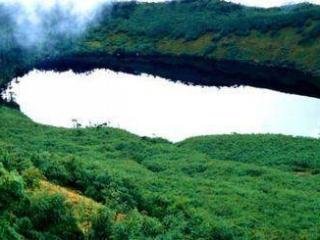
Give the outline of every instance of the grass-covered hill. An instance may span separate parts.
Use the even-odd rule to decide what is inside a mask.
[[[319,55],[320,47],[319,43],[320,29],[320,6],[305,4],[296,5],[279,8],[264,9],[248,7],[217,0],[186,0],[161,3],[140,4],[136,3],[118,4],[109,12],[102,16],[102,20],[99,25],[92,29],[82,45],[84,51],[98,51],[111,54],[118,53],[127,53],[143,55],[152,55],[163,54],[177,56],[185,55],[198,56],[215,60],[228,60],[275,66],[291,67],[318,75],[320,63]]]
[[[290,137],[274,135],[231,135],[194,138],[175,144],[159,139],[141,138],[121,130],[106,128],[74,129],[70,130],[39,125],[34,123],[19,112],[5,107],[0,107],[0,235],[0,239],[173,239],[319,239],[320,235],[319,198],[320,141],[316,139]]]

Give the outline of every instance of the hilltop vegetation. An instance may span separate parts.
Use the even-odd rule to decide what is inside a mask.
[[[201,137],[174,144],[161,139],[141,138],[121,130],[106,128],[78,129],[70,130],[37,125],[15,110],[0,107],[0,150],[1,174],[0,179],[2,216],[0,227],[2,236],[15,236],[6,239],[48,239],[49,235],[53,239],[232,239],[318,239],[320,235],[319,229],[320,219],[318,214],[320,197],[319,188],[320,179],[319,170],[320,163],[319,159],[320,143],[318,139],[297,138],[273,135],[240,135]],[[78,194],[83,196],[79,206]]]
[[[105,17],[110,13],[105,13],[100,24],[91,30],[84,41],[82,51],[98,51],[106,53],[150,55],[164,54],[177,56],[184,55],[198,56],[218,60],[229,60],[242,61],[265,65],[284,66],[290,66],[305,71],[309,71],[317,74],[320,62],[318,55],[319,51],[320,21],[320,7],[309,4],[303,4],[279,8],[266,9],[252,8],[216,0],[187,0],[185,1],[176,1],[165,3],[152,3],[148,4],[128,3],[115,5],[111,13],[111,17]]]

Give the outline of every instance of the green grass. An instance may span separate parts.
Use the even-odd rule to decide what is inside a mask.
[[[192,0],[179,2],[140,4],[128,3],[116,5],[110,15],[103,15],[101,23],[89,30],[85,37],[79,43],[77,52],[113,54],[117,53],[147,55],[164,55],[179,56],[183,55],[209,58],[215,60],[226,60],[243,61],[256,64],[291,67],[318,75],[320,63],[319,56],[319,46],[320,6],[304,4],[286,8],[259,9],[246,7],[230,3],[207,0],[202,1]]]
[[[110,229],[113,239],[318,239],[320,235],[319,229],[320,191],[319,158],[320,144],[319,139],[298,138],[274,135],[234,135],[199,137],[187,140],[176,145],[161,139],[141,138],[121,130],[108,128],[92,129],[76,129],[70,130],[39,125],[34,123],[16,110],[0,107],[0,160],[9,171],[17,170],[22,173],[32,165],[37,168],[50,182],[72,189],[102,204],[115,214]]]
[[[195,150],[199,152],[205,153],[212,158],[224,160],[230,160],[248,163],[253,163],[262,166],[269,166],[283,170],[302,171],[308,171],[316,173],[319,173],[320,169],[320,142],[318,139],[308,138],[296,138],[280,135],[241,135],[236,134],[232,135],[211,136],[203,137],[198,137],[186,140],[178,145],[181,147]]]

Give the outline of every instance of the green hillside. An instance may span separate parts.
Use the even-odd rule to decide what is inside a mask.
[[[91,30],[82,45],[83,49],[79,50],[93,52],[97,51],[110,54],[119,53],[130,53],[142,55],[152,55],[163,54],[177,56],[186,55],[203,57],[215,60],[229,60],[249,62],[255,64],[292,67],[319,75],[318,71],[320,63],[319,55],[320,47],[319,43],[320,29],[320,7],[309,4],[304,4],[280,8],[264,9],[246,7],[235,4],[214,0],[187,0],[162,3],[139,4],[135,3],[119,4],[114,7],[109,18],[105,17],[102,22]]]
[[[141,138],[121,130],[106,128],[76,129],[70,130],[39,125],[34,123],[17,111],[4,107],[0,107],[0,161],[2,165],[0,179],[1,201],[0,236],[13,236],[5,239],[46,239],[50,236],[54,239],[225,239],[318,239],[320,235],[319,228],[320,221],[319,164],[320,141],[315,139],[289,137],[273,135],[245,135],[213,136],[190,139],[175,145],[161,139]],[[102,205],[97,210],[96,204],[84,199],[84,208],[79,207],[76,192]],[[40,183],[44,179],[62,187],[50,186],[50,183]],[[37,225],[37,220],[42,222],[47,219],[44,226]],[[54,210],[58,206],[64,206],[61,211]],[[70,228],[64,229],[67,220]],[[60,187],[69,189],[70,193]]]

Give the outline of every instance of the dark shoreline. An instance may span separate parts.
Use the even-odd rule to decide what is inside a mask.
[[[302,72],[291,68],[287,68],[271,66],[264,66],[245,62],[227,61],[216,61],[199,57],[182,56],[178,57],[156,55],[152,56],[126,55],[107,55],[103,54],[87,55],[71,55],[54,58],[45,59],[32,66],[25,67],[16,72],[15,77],[21,77],[33,69],[45,70],[62,71],[72,70],[77,73],[83,73],[91,71],[97,68],[107,68],[117,72],[123,72],[138,75],[144,73],[162,77],[173,81],[177,81],[194,85],[223,87],[242,86],[242,85],[269,89],[288,93],[320,98],[320,77],[316,77],[311,74]],[[13,103],[7,103],[0,98],[0,104],[18,108],[17,104]],[[0,92],[6,89],[7,85],[1,85]],[[313,83],[319,82],[318,86]]]
[[[228,87],[233,86],[239,86],[243,85],[261,88],[265,88],[282,92],[320,98],[320,86],[315,85],[314,82],[320,82],[320,77],[315,77],[310,74],[299,71],[291,68],[287,68],[270,66],[264,66],[244,62],[226,61],[215,61],[201,58],[185,56],[176,57],[166,56],[148,56],[126,55],[113,56],[109,55],[97,55],[93,56],[79,55],[75,55],[54,59],[48,59],[41,62],[34,67],[40,70],[50,70],[61,71],[72,70],[78,73],[87,72],[97,68],[107,68],[114,71],[134,74],[138,75],[144,73],[159,76],[174,81],[179,81],[188,84],[206,86]]]

